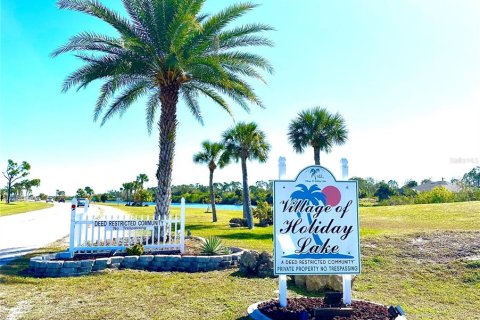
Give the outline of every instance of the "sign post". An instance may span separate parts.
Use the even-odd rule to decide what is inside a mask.
[[[343,275],[343,299],[345,304],[351,304],[351,274],[360,274],[360,255],[357,181],[337,181],[331,173],[326,168],[319,166],[311,166],[302,170],[295,180],[274,180],[274,274],[279,276],[280,304],[286,303],[286,281],[284,286],[282,278],[287,275]]]
[[[75,235],[75,226],[76,212],[77,200],[75,197],[72,199],[71,210],[70,230],[69,253],[70,258],[73,258],[74,254],[74,249],[75,245],[74,241]]]

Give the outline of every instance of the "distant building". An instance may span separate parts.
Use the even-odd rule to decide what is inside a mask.
[[[456,183],[451,183],[444,180],[440,181],[432,182],[429,182],[425,183],[412,188],[414,190],[418,192],[431,191],[433,188],[438,187],[444,187],[448,190],[453,192],[457,192],[461,191],[461,186]]]

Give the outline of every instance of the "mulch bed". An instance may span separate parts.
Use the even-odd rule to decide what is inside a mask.
[[[274,320],[311,320],[315,319],[314,312],[315,308],[333,307],[331,305],[326,305],[323,298],[304,298],[295,298],[287,299],[287,307],[285,308],[280,307],[278,300],[274,300],[262,303],[258,305],[258,310],[265,315]],[[353,301],[351,305],[349,305],[353,310],[352,315],[348,317],[336,316],[332,318],[330,317],[317,318],[317,320],[390,320],[387,307],[369,302],[361,301]],[[341,305],[336,307],[346,307],[345,305]]]

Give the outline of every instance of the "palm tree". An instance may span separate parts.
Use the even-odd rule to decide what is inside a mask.
[[[248,184],[247,160],[257,160],[261,162],[266,162],[270,148],[270,146],[267,142],[265,133],[259,129],[256,123],[247,123],[241,122],[223,133],[223,142],[225,146],[225,152],[222,160],[226,164],[232,159],[238,162],[240,159],[242,170],[243,194],[243,212],[244,218],[246,218],[249,229],[253,229],[253,219],[250,206],[251,206]]]
[[[126,200],[128,204],[130,201],[130,196],[134,188],[135,187],[133,182],[127,182],[122,184],[124,190],[126,194]]]
[[[144,183],[149,181],[149,179],[147,175],[143,173],[142,173],[137,176],[136,180],[138,183],[140,187],[140,189],[143,189],[143,185]]]
[[[345,143],[347,139],[348,133],[343,117],[338,113],[334,114],[329,113],[325,108],[315,107],[313,109],[301,111],[296,118],[290,122],[288,130],[288,138],[294,149],[298,153],[303,153],[306,147],[311,146],[314,150],[314,160],[316,165],[320,165],[320,150],[329,153],[334,145],[341,145]]]
[[[213,143],[209,141],[202,141],[202,150],[193,156],[194,163],[207,164],[210,172],[209,179],[210,196],[210,200],[212,208],[212,222],[217,222],[216,208],[215,203],[215,195],[214,191],[213,176],[214,172],[218,164],[221,168],[224,165],[222,161],[220,161],[222,153],[224,149],[223,145],[219,143]]]
[[[198,101],[200,95],[207,96],[231,115],[231,110],[225,96],[249,111],[249,103],[263,105],[246,79],[255,78],[265,83],[260,71],[272,72],[272,67],[266,59],[259,55],[240,49],[253,46],[272,46],[271,42],[259,34],[273,29],[269,26],[257,23],[234,26],[226,30],[228,25],[256,7],[250,3],[233,4],[216,14],[207,15],[200,12],[206,0],[122,0],[129,18],[123,17],[94,0],[58,0],[59,9],[68,9],[85,13],[103,20],[119,32],[117,37],[88,32],[83,32],[73,37],[65,44],[52,53],[53,57],[68,52],[76,52],[76,56],[85,64],[68,76],[63,85],[63,92],[73,87],[83,88],[95,80],[103,80],[94,113],[94,120],[101,118],[102,125],[116,114],[122,115],[140,97],[147,96],[146,113],[147,126],[150,133],[158,108],[161,112],[157,122],[160,147],[156,177],[158,181],[155,218],[169,216],[169,207],[171,200],[171,178],[177,123],[177,104],[180,96],[194,116],[202,123],[202,117]]]
[[[292,193],[290,197],[291,199],[306,200],[310,203],[315,206],[320,204],[320,200],[325,206],[327,203],[326,196],[317,185],[312,185],[310,188],[303,184],[299,184],[295,186],[300,189]],[[324,243],[321,239],[318,234],[312,234],[314,240],[317,245],[321,245]],[[308,211],[307,216],[308,223],[311,225],[313,221],[310,211],[309,213]],[[298,217],[301,218],[301,213],[297,212]]]
[[[312,185],[309,189],[306,185],[302,184],[295,186],[300,189],[292,193],[291,196],[292,199],[307,200],[313,205],[319,205],[319,201],[321,201],[325,206],[327,203],[325,194],[321,192],[321,189],[316,185]]]

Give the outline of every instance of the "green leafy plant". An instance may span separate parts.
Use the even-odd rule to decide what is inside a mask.
[[[211,256],[216,255],[229,254],[231,250],[227,248],[222,245],[222,240],[219,238],[214,236],[210,236],[212,237],[207,238],[201,247],[201,254],[204,255]]]
[[[126,248],[126,253],[129,255],[142,255],[144,252],[144,248],[142,244],[138,243],[130,247]]]
[[[273,222],[273,216],[272,207],[265,201],[261,201],[257,203],[257,207],[252,209],[253,217],[258,218],[261,226],[267,226],[272,224]]]

